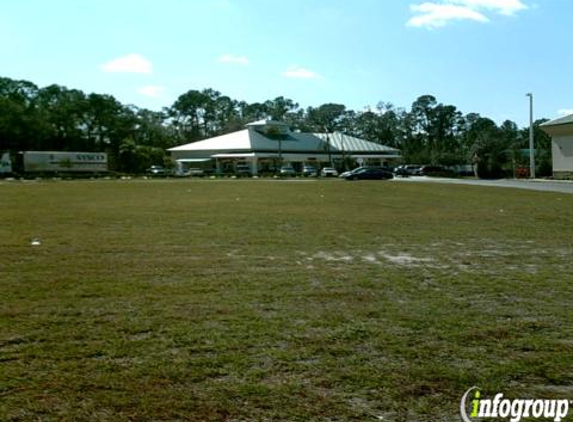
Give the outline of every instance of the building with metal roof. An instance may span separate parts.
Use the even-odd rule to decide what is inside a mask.
[[[573,179],[573,114],[547,122],[540,125],[541,128],[552,137],[552,154],[553,176],[556,179]]]
[[[303,165],[311,165],[318,169],[322,167],[336,167],[340,170],[361,165],[373,165],[386,166],[391,165],[401,157],[400,150],[340,133],[310,133],[291,131],[286,123],[269,120],[263,120],[246,125],[246,129],[231,133],[183,145],[169,149],[172,157],[182,168],[196,167],[211,168],[219,173],[234,172],[238,165],[248,165],[253,176],[262,172],[273,172],[282,165],[287,163],[299,171]]]

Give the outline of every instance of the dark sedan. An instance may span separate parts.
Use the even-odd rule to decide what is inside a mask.
[[[347,180],[381,180],[392,179],[394,176],[391,171],[380,168],[363,168],[350,174],[344,177]]]

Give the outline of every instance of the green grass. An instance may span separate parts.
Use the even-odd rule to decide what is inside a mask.
[[[462,393],[475,384],[488,396],[500,391],[511,397],[542,398],[572,398],[573,366],[572,260],[573,196],[519,190],[390,182],[347,183],[339,181],[302,182],[247,180],[152,181],[10,182],[0,185],[0,421],[376,421],[456,420]],[[40,238],[41,246],[29,245],[34,236]]]

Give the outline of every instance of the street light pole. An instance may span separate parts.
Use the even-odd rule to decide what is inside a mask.
[[[530,178],[535,179],[535,153],[534,144],[533,121],[533,93],[529,93],[525,95],[528,96],[530,100],[530,115],[529,138],[530,162]]]

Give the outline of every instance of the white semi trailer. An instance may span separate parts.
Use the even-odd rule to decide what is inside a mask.
[[[23,168],[25,173],[101,173],[108,172],[108,160],[107,153],[99,152],[69,152],[47,151],[26,151],[22,153],[23,155]]]

